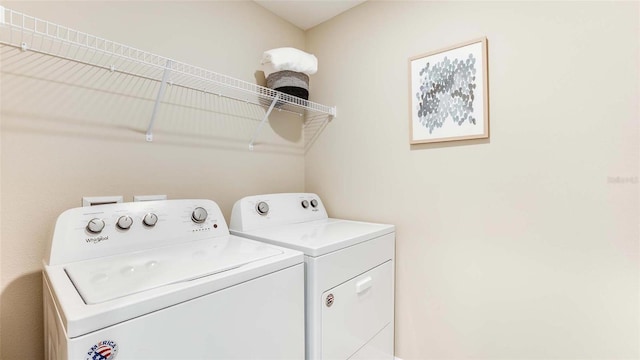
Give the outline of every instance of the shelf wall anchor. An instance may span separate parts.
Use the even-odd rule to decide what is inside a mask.
[[[261,122],[255,132],[250,142],[249,146],[249,150],[254,150],[254,144],[256,139],[269,116],[276,104],[279,99],[280,94],[276,94],[270,106],[264,116]]]
[[[167,60],[166,67],[163,73],[162,82],[161,80],[160,88],[156,100],[154,104],[153,110],[151,118],[146,134],[146,140],[150,142],[153,141],[153,135],[152,130],[157,114],[161,99],[163,98],[166,87],[171,70],[172,62],[171,60]]]

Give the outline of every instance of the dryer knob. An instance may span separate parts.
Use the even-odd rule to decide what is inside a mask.
[[[88,232],[96,234],[101,232],[104,228],[105,227],[105,223],[102,219],[96,218],[92,218],[88,223],[86,227],[86,229]]]
[[[158,218],[156,214],[152,213],[148,213],[144,216],[143,220],[143,224],[149,227],[151,227],[155,226],[158,220]]]
[[[309,204],[308,200],[304,200],[301,202],[301,206],[306,209],[307,207],[308,209]]]
[[[260,201],[256,206],[256,211],[261,215],[266,215],[269,211],[269,206],[266,202]]]
[[[318,206],[318,201],[316,199],[312,199],[311,201],[311,205],[314,209],[315,208]]]
[[[192,221],[196,223],[203,223],[206,219],[208,215],[207,211],[204,208],[200,207],[196,207],[193,211],[191,217]]]
[[[131,227],[133,223],[133,219],[129,216],[125,215],[118,218],[116,224],[118,228],[123,230],[127,230]]]

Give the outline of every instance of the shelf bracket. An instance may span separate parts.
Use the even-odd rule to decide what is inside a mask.
[[[253,150],[254,148],[254,144],[257,137],[269,116],[276,104],[279,99],[280,94],[276,94],[270,106],[264,116],[261,122],[255,132],[250,142],[249,146],[249,150]]]
[[[156,100],[154,104],[153,110],[151,118],[146,134],[146,140],[149,142],[153,141],[153,135],[152,130],[157,114],[161,99],[163,98],[166,87],[171,70],[172,62],[171,60],[167,60],[166,67],[164,70],[163,75],[161,82],[160,87]]]

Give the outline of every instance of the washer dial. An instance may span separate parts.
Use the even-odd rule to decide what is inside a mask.
[[[311,205],[314,209],[315,208],[318,206],[318,201],[316,199],[312,199],[311,201]]]
[[[86,227],[86,230],[91,233],[97,234],[101,232],[104,228],[105,227],[105,223],[102,219],[96,218],[92,218],[88,223]]]
[[[124,216],[120,216],[117,221],[116,224],[118,228],[123,230],[127,230],[131,227],[133,223],[133,219],[129,216],[125,215]]]
[[[158,220],[158,218],[156,214],[152,213],[148,213],[144,216],[143,220],[143,224],[147,226],[151,227],[155,226]]]
[[[191,217],[192,221],[196,223],[203,223],[206,219],[208,215],[207,211],[204,208],[200,207],[196,207],[193,211]]]
[[[262,201],[256,205],[256,211],[261,215],[265,215],[267,214],[269,210],[269,206],[266,202]]]
[[[308,209],[309,204],[308,200],[304,200],[301,202],[301,206],[306,209],[307,207]]]

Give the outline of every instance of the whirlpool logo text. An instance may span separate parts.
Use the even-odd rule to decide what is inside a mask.
[[[108,240],[110,238],[107,236],[97,236],[99,237],[87,238],[84,240],[88,243],[98,243],[102,241]]]

